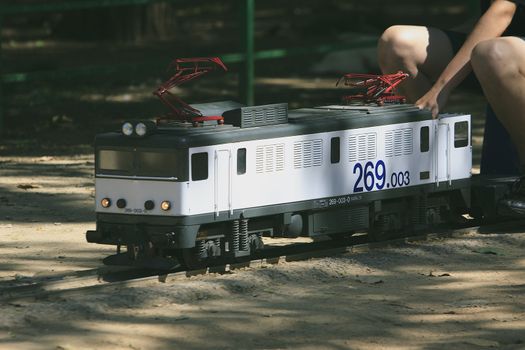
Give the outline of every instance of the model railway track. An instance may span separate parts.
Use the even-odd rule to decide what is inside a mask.
[[[302,243],[276,247],[269,246],[261,255],[232,263],[221,264],[203,269],[190,271],[180,268],[169,271],[163,271],[132,267],[105,267],[62,274],[39,277],[26,284],[0,288],[0,302],[11,303],[27,300],[46,300],[55,297],[65,297],[73,295],[77,295],[101,288],[139,285],[147,281],[156,280],[160,282],[184,280],[188,277],[210,273],[226,273],[231,270],[247,267],[255,267],[267,264],[277,264],[284,261],[291,262],[346,253],[359,253],[391,246],[401,246],[408,243],[425,241],[440,238],[458,238],[473,232],[489,233],[508,232],[518,229],[522,229],[525,225],[525,221],[508,221],[480,226],[465,224],[452,228],[438,230],[434,232],[377,242],[369,242],[366,235],[351,237],[347,239],[308,243]]]

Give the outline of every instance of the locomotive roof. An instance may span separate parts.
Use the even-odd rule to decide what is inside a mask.
[[[195,128],[188,123],[175,123],[164,126],[159,126],[154,133],[143,138],[132,137],[126,136],[119,132],[113,132],[96,135],[95,146],[114,147],[169,148],[186,148],[217,144],[309,134],[392,124],[428,120],[432,119],[430,111],[419,109],[413,105],[405,104],[403,105],[375,106],[327,106],[312,108],[304,108],[288,111],[288,122],[281,124],[260,126],[244,128],[227,124],[223,125],[207,125]]]

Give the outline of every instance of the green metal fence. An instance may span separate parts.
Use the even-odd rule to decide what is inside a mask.
[[[283,58],[289,56],[316,53],[324,53],[337,50],[375,45],[375,39],[361,39],[351,43],[339,43],[297,48],[282,48],[259,51],[254,51],[255,0],[238,0],[240,8],[239,22],[241,38],[241,46],[238,53],[227,53],[220,55],[225,63],[242,63],[239,85],[239,99],[250,106],[254,101],[255,60]],[[138,64],[120,64],[116,66],[86,66],[74,68],[65,68],[58,70],[49,70],[25,72],[1,72],[2,43],[0,37],[0,136],[3,130],[3,116],[4,96],[1,89],[7,84],[28,82],[38,80],[44,80],[88,76],[96,73],[102,75],[112,74],[118,71],[138,69],[149,65],[153,62],[145,62]],[[2,19],[6,16],[40,13],[50,13],[82,10],[86,9],[148,4],[156,2],[180,2],[185,0],[66,0],[47,3],[21,4],[0,4],[0,30],[2,23]]]
[[[254,46],[255,8],[255,0],[237,0],[240,8],[239,21],[239,32],[241,36],[241,46],[239,52],[219,55],[225,63],[242,63],[242,68],[240,72],[239,91],[240,100],[249,105],[254,104],[255,60],[283,58],[291,56],[318,53],[324,53],[337,50],[373,46],[376,42],[374,38],[360,39],[350,43],[332,43],[308,47],[274,49],[259,51],[255,51]],[[145,62],[138,64],[120,64],[116,66],[86,66],[75,68],[65,68],[57,70],[22,72],[2,72],[2,40],[0,35],[0,136],[3,131],[3,116],[4,96],[2,92],[6,84],[28,82],[38,80],[70,78],[75,77],[90,76],[94,74],[105,75],[124,70],[139,69],[152,64],[152,62]],[[20,15],[38,13],[54,13],[87,9],[149,4],[157,2],[172,2],[176,3],[187,2],[189,0],[60,0],[62,1],[27,3],[23,4],[0,4],[0,30],[5,16]],[[465,0],[473,10],[477,6],[477,0]]]

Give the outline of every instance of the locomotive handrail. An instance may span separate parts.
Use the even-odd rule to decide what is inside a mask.
[[[451,139],[451,128],[450,123],[447,123],[447,158],[446,156],[447,162],[447,176],[448,184],[451,185],[452,183],[452,178],[451,171],[452,173],[451,164],[452,166],[451,157],[452,146]]]
[[[438,122],[434,124],[434,142],[435,146],[434,155],[434,162],[435,164],[434,175],[436,186],[439,187],[439,170],[438,172],[439,166],[439,122]]]

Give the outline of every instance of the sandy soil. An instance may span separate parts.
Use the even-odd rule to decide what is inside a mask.
[[[478,349],[493,348],[525,350],[525,232],[481,232],[473,231],[459,238],[442,239],[359,253],[273,265],[258,264],[226,274],[212,274],[165,282],[151,281],[130,285],[105,285],[101,287],[59,291],[44,298],[14,299],[1,303],[0,326],[0,349],[277,349]],[[114,252],[112,248],[85,243],[83,233],[94,228],[92,156],[75,157],[0,158],[0,288],[31,281],[45,275],[91,269],[101,266],[101,259]]]

